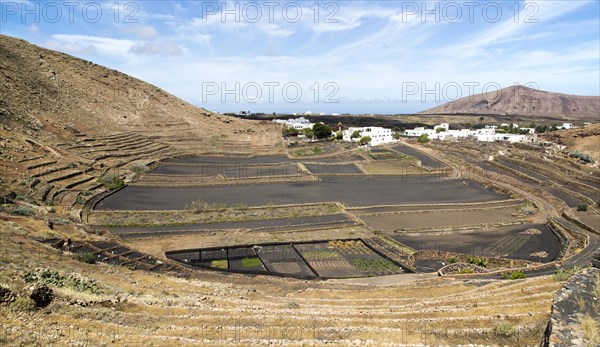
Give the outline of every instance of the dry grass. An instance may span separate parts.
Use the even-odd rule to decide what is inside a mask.
[[[162,211],[96,211],[90,212],[88,217],[86,217],[86,223],[93,225],[122,226],[149,226],[168,225],[238,221],[260,220],[282,218],[290,218],[310,216],[318,216],[335,214],[341,212],[335,203],[324,203],[322,204],[277,207],[277,206],[257,207],[236,206],[216,208],[209,208],[200,211],[190,210]]]
[[[468,339],[474,343],[493,344],[499,342],[493,328],[500,311],[520,333],[501,342],[510,345],[534,345],[539,338],[540,332],[549,315],[553,293],[560,285],[550,276],[509,283],[496,281],[477,283],[443,278],[382,287],[368,287],[332,282],[311,282],[263,277],[258,280],[242,276],[229,276],[200,272],[198,280],[186,280],[101,264],[92,265],[74,261],[72,257],[32,241],[31,236],[46,235],[41,222],[1,222],[2,236],[0,243],[4,249],[18,247],[18,252],[8,252],[0,277],[2,283],[12,283],[14,288],[26,285],[12,279],[25,270],[42,266],[62,271],[74,272],[99,282],[105,293],[98,295],[76,292],[69,289],[56,289],[57,299],[42,313],[18,313],[1,309],[0,323],[9,331],[2,342],[6,344],[109,344],[132,345],[140,343],[158,345],[219,345],[228,340],[243,345],[279,341],[293,345],[323,345],[330,339],[334,345],[345,344],[347,340],[370,340],[376,345],[391,343],[459,344]],[[239,235],[241,241],[272,239],[273,235],[254,235]],[[301,233],[305,238],[312,239],[325,236],[323,231]],[[222,242],[231,241],[233,233],[213,236]],[[327,231],[328,237],[346,234],[352,231]],[[72,300],[87,303],[86,307],[67,304]],[[298,239],[300,234],[294,233],[289,239]]]
[[[600,323],[588,313],[589,314],[583,314],[578,316],[578,322],[582,330],[585,342],[589,344],[589,346],[597,346],[600,342]]]

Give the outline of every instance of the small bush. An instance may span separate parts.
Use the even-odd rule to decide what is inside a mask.
[[[589,155],[585,153],[578,151],[574,151],[569,154],[569,156],[573,158],[577,158],[586,163],[595,163],[595,160]]]
[[[588,205],[584,203],[577,205],[577,211],[584,211],[584,212],[588,210]]]
[[[84,190],[77,195],[76,203],[80,205],[84,205],[88,200],[88,197],[92,194],[90,191],[86,190]]]
[[[76,260],[89,264],[95,264],[95,257],[93,254],[87,252],[83,253],[75,254],[74,257]]]
[[[448,261],[451,264],[453,264],[457,262],[457,260],[456,256],[451,256]]]
[[[422,134],[422,135],[418,137],[417,141],[420,143],[425,143],[429,142],[429,138],[427,134]]]
[[[514,271],[516,272],[508,273],[502,273],[502,278],[505,279],[515,280],[518,279],[522,279],[526,278],[526,274],[520,271]]]
[[[296,302],[290,302],[287,304],[287,308],[292,309],[296,309],[300,307]]]
[[[520,207],[520,211],[525,214],[534,214],[536,211],[536,206],[531,203],[527,203],[521,206]]]
[[[567,270],[560,268],[556,270],[556,272],[553,276],[556,281],[562,282],[567,280],[572,276],[579,271],[579,270],[578,266],[570,270]]]
[[[57,218],[50,218],[50,221],[55,225],[66,225],[70,224],[70,222],[68,218],[64,217],[59,217]]]
[[[129,166],[129,170],[135,173],[136,174],[143,174],[149,172],[149,168],[145,165],[140,163],[134,163]]]
[[[15,300],[15,301],[11,303],[10,308],[12,311],[17,312],[33,312],[37,309],[36,304],[31,298],[27,297],[20,297]]]
[[[14,214],[24,216],[31,216],[35,215],[35,213],[33,209],[28,207],[21,206],[16,208],[13,211]]]
[[[369,136],[364,136],[360,138],[359,142],[361,145],[365,145],[370,143],[372,140],[373,139]]]
[[[469,256],[467,258],[467,263],[472,264],[483,267],[486,267],[488,263],[488,260],[484,258]]]
[[[35,282],[58,287],[69,287],[77,291],[83,292],[86,291],[94,294],[98,294],[102,292],[98,284],[95,280],[88,280],[77,274],[73,274],[61,275],[56,271],[48,269],[41,269],[36,271],[27,273],[22,276],[26,283],[33,283]]]
[[[124,184],[123,180],[116,175],[112,174],[106,174],[104,175],[98,179],[98,183],[100,183],[106,188],[110,190],[117,189],[118,189],[124,186]]]
[[[210,207],[208,203],[199,198],[198,198],[190,204],[186,205],[186,209],[191,211],[195,213],[199,213],[202,212]]]
[[[41,285],[36,285],[31,294],[30,297],[35,303],[36,307],[43,308],[49,305],[54,298],[54,294],[52,290],[48,286],[44,284],[39,284]]]
[[[499,322],[494,325],[493,332],[495,335],[506,338],[513,336],[515,333],[515,329],[513,325],[509,322]]]

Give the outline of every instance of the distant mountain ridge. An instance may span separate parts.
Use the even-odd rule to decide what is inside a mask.
[[[536,116],[546,119],[592,121],[600,122],[600,96],[581,96],[549,92],[522,86],[512,86],[493,92],[477,94],[459,99],[427,110],[420,113],[430,115],[505,115]]]

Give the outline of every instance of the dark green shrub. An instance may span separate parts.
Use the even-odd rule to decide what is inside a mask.
[[[469,256],[467,258],[467,263],[472,264],[483,267],[486,267],[488,263],[488,260],[484,258]]]
[[[577,211],[587,211],[588,209],[588,205],[584,203],[577,205]]]
[[[75,254],[74,257],[76,260],[89,264],[95,264],[95,260],[96,260],[94,255],[90,253],[87,252],[83,253]]]
[[[370,136],[363,136],[359,141],[360,144],[363,145],[370,143],[372,139]]]
[[[13,211],[14,214],[24,216],[31,216],[35,215],[35,213],[33,209],[28,207],[20,206],[16,208]]]
[[[313,134],[319,139],[329,138],[332,134],[332,131],[330,127],[321,123],[317,123],[313,125]]]
[[[90,280],[83,278],[77,274],[71,274],[61,275],[56,271],[48,269],[40,269],[35,271],[24,274],[23,279],[28,283],[39,283],[59,287],[69,287],[82,292],[86,291],[94,294],[98,294],[102,292],[98,283],[94,280]]]
[[[516,272],[508,273],[502,273],[502,278],[505,279],[509,279],[514,280],[519,279],[523,279],[527,277],[526,274],[520,271],[514,271]]]

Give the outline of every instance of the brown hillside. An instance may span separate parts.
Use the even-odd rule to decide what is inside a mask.
[[[594,124],[585,128],[579,128],[552,132],[543,134],[542,137],[546,140],[567,146],[572,151],[578,151],[586,153],[592,156],[596,161],[600,161],[600,124]]]
[[[4,125],[15,125],[15,121],[37,129],[45,120],[63,130],[76,131],[92,134],[100,134],[145,129],[151,134],[153,130],[177,123],[193,128],[199,136],[226,135],[249,130],[250,125],[245,121],[220,116],[192,105],[154,86],[124,74],[69,55],[41,48],[19,39],[0,35],[0,113]],[[253,136],[251,132],[240,137],[247,141],[261,136]]]
[[[95,178],[112,169],[123,176],[129,164],[136,161],[148,163],[162,158],[195,153],[256,153],[282,151],[275,145],[280,139],[280,132],[272,123],[251,121],[216,114],[194,106],[154,86],[124,74],[69,55],[41,48],[19,39],[0,35],[0,170],[0,192],[13,190],[34,200],[59,204],[70,191],[93,191],[97,185]],[[72,204],[74,195],[67,202]]]
[[[600,121],[600,96],[579,96],[555,93],[537,90],[522,86],[511,86],[495,93],[491,91],[487,94],[479,94],[470,96],[438,106],[422,112],[420,114],[479,114],[483,115],[494,114],[521,115],[534,116],[544,120],[559,120]]]

